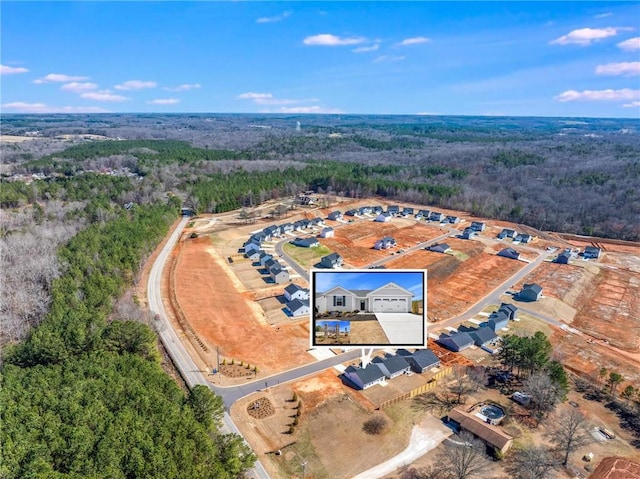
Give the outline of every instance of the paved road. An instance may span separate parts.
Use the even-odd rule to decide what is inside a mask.
[[[175,366],[179,369],[184,380],[190,388],[199,385],[211,386],[191,358],[169,322],[162,302],[161,289],[162,272],[166,262],[181,234],[184,227],[190,218],[183,218],[170,236],[167,242],[152,266],[147,286],[147,293],[149,308],[156,318],[160,338],[173,361]],[[223,418],[222,432],[233,433],[242,436],[226,411]],[[259,460],[249,474],[258,479],[271,479]]]
[[[309,275],[308,271],[293,260],[283,249],[283,245],[290,242],[294,238],[286,238],[276,243],[275,247],[275,251],[289,266],[292,269],[304,279],[309,283]]]

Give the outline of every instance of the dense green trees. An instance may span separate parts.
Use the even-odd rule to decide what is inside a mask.
[[[220,434],[218,429],[223,411],[222,401],[204,387],[196,387],[187,397],[160,366],[155,335],[146,325],[129,321],[107,323],[107,317],[115,300],[137,272],[141,259],[165,234],[176,213],[175,204],[136,207],[129,211],[114,206],[117,218],[94,224],[78,234],[59,250],[59,256],[65,265],[66,272],[53,282],[51,308],[44,322],[22,343],[5,349],[0,395],[0,442],[3,447],[3,460],[0,464],[0,478],[77,478],[81,477],[138,478],[235,478],[254,463],[255,458],[239,436]]]

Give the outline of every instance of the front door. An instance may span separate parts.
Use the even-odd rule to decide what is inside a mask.
[[[365,301],[361,301],[360,304],[360,311],[365,311]]]

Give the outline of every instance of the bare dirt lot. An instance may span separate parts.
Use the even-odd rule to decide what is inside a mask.
[[[630,461],[629,459],[620,457],[609,457],[602,460],[598,465],[598,466],[590,476],[590,479],[636,479],[640,478],[640,463]]]
[[[254,293],[245,291],[242,285],[213,247],[208,237],[183,240],[176,270],[174,287],[179,304],[200,339],[213,351],[219,346],[222,357],[257,364],[260,372],[266,374],[291,368],[309,362],[312,358],[305,352],[308,347],[309,335],[307,322],[284,325],[277,329],[266,322],[262,309],[255,301]],[[215,356],[211,353],[204,358],[211,366],[215,365]]]

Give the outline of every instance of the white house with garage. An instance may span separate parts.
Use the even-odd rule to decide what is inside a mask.
[[[333,228],[331,227],[327,227],[323,228],[320,234],[320,237],[325,238],[333,237],[335,236],[335,232]]]
[[[294,283],[291,283],[284,288],[284,295],[288,302],[290,302],[296,299],[303,300],[309,300],[309,290],[298,285]]]
[[[337,286],[323,293],[316,294],[315,305],[318,313],[323,313],[329,311],[358,311],[372,313],[383,313],[387,312],[410,313],[412,304],[413,293],[392,282],[390,282],[374,290],[349,290],[340,286]]]
[[[309,315],[310,310],[309,305],[309,300],[294,299],[286,304],[286,308],[293,317],[301,316],[305,316]]]
[[[392,218],[392,213],[388,212],[383,212],[379,214],[375,219],[376,222],[390,222]]]

